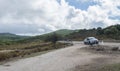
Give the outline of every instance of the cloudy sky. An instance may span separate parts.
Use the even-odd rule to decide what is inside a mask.
[[[120,0],[0,0],[0,33],[4,32],[8,32],[17,34],[30,35],[34,35],[41,34],[53,31],[60,29],[78,29],[98,27],[105,27],[110,25],[119,24],[120,22]]]

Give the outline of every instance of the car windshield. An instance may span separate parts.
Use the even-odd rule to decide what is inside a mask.
[[[88,39],[96,39],[93,37],[88,37]]]

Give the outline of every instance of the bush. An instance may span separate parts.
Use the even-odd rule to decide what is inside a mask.
[[[102,48],[97,48],[96,51],[104,51],[106,49]]]
[[[110,50],[114,51],[118,51],[119,49],[119,47],[112,47],[112,49]]]

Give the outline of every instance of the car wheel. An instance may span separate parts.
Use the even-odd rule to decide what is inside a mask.
[[[99,44],[99,42],[96,42],[96,44]]]

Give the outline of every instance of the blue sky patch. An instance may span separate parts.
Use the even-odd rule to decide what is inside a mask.
[[[90,26],[90,28],[94,28],[101,27],[105,27],[105,24],[101,21],[98,22],[94,21],[93,21]]]
[[[57,0],[57,1],[60,5],[61,1],[61,0]]]
[[[117,6],[118,9],[120,9],[120,6]]]
[[[120,16],[110,16],[109,19],[116,20],[120,20]]]
[[[68,4],[75,7],[76,9],[87,10],[89,6],[92,6],[97,4],[97,3],[93,1],[89,1],[89,0],[85,2],[81,2],[76,0],[66,0],[66,2],[70,3]]]

